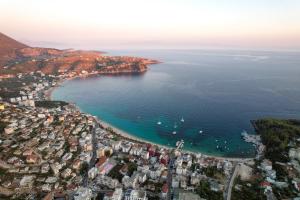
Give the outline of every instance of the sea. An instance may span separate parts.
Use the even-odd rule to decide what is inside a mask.
[[[255,149],[253,145],[243,141],[241,134],[244,130],[250,134],[256,134],[251,124],[251,120],[269,117],[276,118],[300,118],[300,52],[229,50],[209,50],[109,50],[107,55],[122,55],[142,57],[159,60],[160,64],[150,65],[148,71],[143,74],[100,76],[74,79],[65,82],[52,92],[52,99],[68,101],[76,104],[82,111],[96,116],[100,119],[136,137],[158,144],[174,147],[177,141],[184,139],[184,150],[210,155],[228,157],[255,157]]]

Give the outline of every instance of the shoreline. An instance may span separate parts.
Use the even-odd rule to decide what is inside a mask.
[[[141,143],[152,144],[161,148],[167,149],[170,150],[173,148],[163,145],[152,142],[149,141],[132,135],[129,133],[121,129],[116,127],[116,126],[111,125],[111,124],[100,119],[96,116],[92,116],[95,118],[96,118],[97,123],[101,125],[104,129],[109,128],[111,128],[115,133],[115,134],[120,136],[124,138],[139,142]]]
[[[115,132],[115,134],[127,139],[142,143],[151,144],[158,147],[170,150],[174,149],[177,147],[168,146],[164,145],[149,141],[145,139],[140,138],[136,136],[134,136],[127,132],[111,124],[100,119],[96,116],[93,116],[99,124],[103,126],[105,129],[109,127],[110,128]],[[208,158],[214,158],[220,160],[239,161],[243,162],[246,161],[252,160],[255,158],[248,158],[230,157],[226,157],[220,156],[210,155],[200,152],[195,152],[183,149],[181,150],[184,154],[185,153],[196,155],[201,155]]]
[[[145,139],[140,138],[136,136],[134,136],[127,132],[111,124],[100,119],[96,116],[93,116],[99,124],[103,126],[104,129],[109,128],[111,128],[115,133],[115,134],[127,139],[142,143],[151,144],[158,147],[170,150],[174,149],[177,147],[168,146],[164,145],[149,141]],[[209,158],[209,157],[221,160],[240,161],[248,161],[254,159],[252,158],[243,158],[235,157],[225,157],[212,155],[208,155],[204,153],[200,152],[195,152],[187,150],[182,149],[181,151],[184,153],[187,153],[195,155],[201,155],[205,157]]]
[[[141,143],[149,144],[157,146],[161,148],[167,149],[170,150],[174,149],[177,147],[167,146],[143,139],[136,136],[134,136],[127,132],[107,122],[100,119],[96,116],[92,115],[93,114],[83,112],[75,103],[74,105],[78,111],[79,110],[82,113],[91,115],[97,122],[100,125],[104,128],[111,128],[115,133],[117,135],[129,140],[135,141]],[[252,161],[255,157],[244,158],[236,157],[227,157],[211,155],[205,154],[201,152],[195,152],[188,150],[181,149],[183,150],[180,150],[184,153],[186,153],[194,155],[200,155],[207,158],[212,158],[220,160],[226,160],[230,161],[241,162]],[[52,100],[51,96],[53,91],[57,88],[61,86],[61,84],[67,81],[77,78],[85,78],[90,76],[83,76],[85,77],[78,76],[74,76],[76,77],[66,78],[62,78],[62,79],[58,81],[56,85],[51,87],[43,92],[45,100],[47,100],[52,101]],[[102,74],[97,74],[97,76],[100,76],[104,74]],[[66,102],[69,103],[71,102]]]

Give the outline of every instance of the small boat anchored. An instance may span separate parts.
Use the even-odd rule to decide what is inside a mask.
[[[162,123],[163,122],[159,121],[158,120],[157,125],[161,125]]]
[[[173,131],[172,134],[175,135],[178,133],[175,131]]]
[[[183,117],[182,116],[181,121],[183,123],[185,121]]]
[[[177,149],[179,149],[183,148],[184,144],[184,140],[179,140],[181,141],[177,141],[176,144]]]

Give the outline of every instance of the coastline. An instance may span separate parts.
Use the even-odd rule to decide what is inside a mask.
[[[104,129],[109,128],[110,128],[118,135],[126,139],[128,139],[142,143],[152,144],[161,148],[167,149],[170,150],[173,148],[163,145],[151,142],[141,138],[134,136],[127,132],[110,124],[110,123],[104,121],[95,116],[93,117],[97,119],[96,120]]]
[[[116,133],[113,133],[125,139],[126,139],[134,141],[139,143],[150,144],[155,145],[155,146],[169,150],[175,149],[175,147],[162,145],[163,144],[159,144],[134,136],[127,132],[121,129],[116,127],[109,123],[100,119],[96,116],[93,116],[99,125],[106,129],[106,128],[110,128]],[[200,155],[207,158],[211,158],[219,160],[225,160],[237,162],[244,162],[251,161],[255,158],[253,157],[246,158],[232,157],[227,157],[211,155],[208,155],[201,152],[195,152],[187,150],[182,149],[181,152],[186,153],[194,155]],[[63,82],[77,78],[84,78],[81,76],[74,76],[76,77],[67,78],[63,78],[58,81],[56,85],[51,87],[43,92],[45,100],[53,101],[51,97],[52,93],[56,88],[60,87]],[[83,113],[78,106],[75,105],[76,109]],[[99,76],[104,75],[102,74],[98,74]]]
[[[134,136],[127,132],[121,129],[114,126],[109,123],[102,120],[97,117],[94,116],[95,119],[96,117],[96,121],[105,128],[110,128],[118,135],[126,139],[127,139],[142,143],[151,144],[159,147],[162,148],[170,150],[175,149],[175,147],[169,146],[167,146],[150,141]],[[225,157],[212,155],[208,155],[200,152],[195,152],[183,149],[181,150],[184,154],[185,153],[196,155],[200,155],[204,157],[217,159],[220,160],[226,160],[230,161],[243,162],[252,160],[255,158],[243,158]]]
[[[122,137],[128,139],[142,143],[152,144],[165,149],[171,150],[174,147],[170,147],[152,142],[146,140],[132,135],[129,133],[116,127],[109,123],[100,119],[96,116],[93,116],[93,117],[97,122],[100,125],[104,128],[111,128],[117,135]],[[52,87],[47,90],[44,91],[45,100],[47,100],[52,101],[52,100],[51,96],[53,91],[57,88],[65,81],[67,81],[76,78],[81,78],[79,77],[73,77],[73,78],[62,80],[61,79],[57,85]],[[81,113],[85,113],[84,112],[80,110],[80,108],[76,105],[74,105],[78,111],[79,110]],[[88,112],[87,114],[89,114]]]

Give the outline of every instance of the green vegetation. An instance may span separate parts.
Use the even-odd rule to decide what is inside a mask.
[[[202,168],[202,171],[206,176],[214,178],[219,178],[225,175],[223,174],[222,170],[217,169],[217,167],[215,166],[209,166],[206,168]]]
[[[6,174],[6,170],[1,168],[0,169],[0,177],[3,176],[7,175]]]
[[[259,183],[262,181],[259,179],[257,179],[254,181],[245,182],[240,179],[240,177],[238,177],[235,181],[234,187],[233,187],[231,199],[234,200],[246,199],[249,200],[265,200],[266,198],[266,196],[264,194],[263,188],[262,190],[259,185]],[[239,189],[235,189],[235,186],[238,186]]]
[[[112,177],[111,178],[119,180],[121,183],[121,181],[123,177],[123,175],[119,172],[120,170],[123,166],[124,165],[119,164],[117,165],[109,172],[108,176]]]
[[[156,182],[158,183],[154,183],[155,189],[155,193],[160,193],[164,183],[160,182]]]
[[[59,126],[63,124],[63,121],[59,121],[59,119],[57,115],[56,116],[55,114],[54,119],[52,123],[53,126]]]
[[[129,163],[129,158],[128,157],[124,157],[123,160],[125,163]]]
[[[149,196],[148,199],[149,200],[159,200],[161,199],[157,196],[151,197],[153,196]]]
[[[111,152],[108,150],[107,150],[105,152],[104,151],[105,157],[109,158],[111,156]]]
[[[95,199],[96,200],[103,200],[104,196],[104,194],[102,193],[98,193]]]
[[[217,192],[213,191],[210,189],[210,185],[208,181],[200,181],[200,183],[196,189],[196,193],[202,198],[204,198],[208,200],[219,200],[223,199],[223,193],[221,192]]]
[[[148,179],[149,180],[145,180],[147,181],[142,184],[145,186],[150,186],[152,188],[151,191],[158,194],[160,193],[164,183],[162,182],[155,182]]]
[[[3,79],[1,82],[0,88],[1,92],[0,97],[5,98],[9,98],[16,97],[20,96],[20,88],[24,87],[23,86],[22,82],[27,83],[33,82],[33,79],[27,82],[24,80],[23,82],[21,79],[15,78],[10,78],[8,79]]]
[[[64,146],[65,152],[69,152],[70,150],[70,145],[67,141]]]
[[[55,79],[54,78],[47,76],[41,77],[40,74],[36,73],[34,76],[27,74],[29,75],[24,75],[20,78],[14,77],[12,78],[2,79],[0,86],[0,97],[4,98],[2,99],[8,98],[20,97],[20,92],[24,86],[24,85],[29,86],[33,83],[37,83],[39,79],[40,80],[45,80],[52,81]],[[7,72],[8,74],[15,73],[15,71],[12,71],[8,70]]]
[[[105,130],[113,134],[117,134],[116,133],[111,127],[107,127]]]
[[[255,128],[258,134],[260,134],[262,139],[263,144],[266,145],[265,157],[269,159],[273,162],[277,161],[282,162],[289,162],[288,153],[289,148],[288,145],[291,141],[295,141],[300,135],[300,121],[296,120],[291,120],[269,119],[263,119],[261,120],[257,120],[253,122]]]
[[[106,62],[106,66],[108,66],[119,65],[123,63],[123,61],[119,60],[114,61],[116,60],[109,60]]]
[[[41,152],[41,154],[43,158],[48,155],[48,152],[44,150]]]
[[[0,132],[1,134],[4,130],[4,129],[7,125],[7,123],[0,121]]]
[[[137,164],[132,162],[129,162],[128,165],[128,174],[130,177],[133,173],[133,172],[137,170]]]
[[[68,103],[63,101],[36,101],[35,103],[36,107],[51,108],[56,108],[61,106],[65,106],[69,104]]]
[[[120,137],[116,135],[113,135],[113,136],[112,140],[117,141],[121,138]]]
[[[275,163],[271,166],[273,166],[273,168],[276,172],[277,180],[280,181],[286,181],[286,180],[288,177],[288,172],[285,166],[280,165],[280,164]]]
[[[87,162],[83,162],[81,165],[80,170],[80,175],[82,175],[82,176],[88,173],[89,165]]]
[[[276,199],[292,199],[297,197],[297,192],[296,192],[291,184],[289,184],[289,187],[285,188],[280,188],[274,187],[273,190],[274,195],[278,198]]]
[[[200,169],[201,168],[199,164],[197,163],[195,163],[193,162],[190,169],[192,170],[190,171],[195,171]]]

